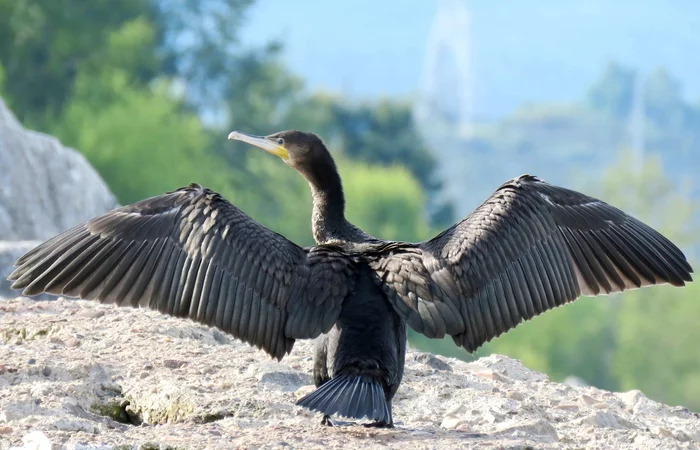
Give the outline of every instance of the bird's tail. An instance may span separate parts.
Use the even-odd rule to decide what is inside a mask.
[[[340,374],[319,387],[313,392],[297,401],[296,404],[328,415],[335,414],[350,418],[361,419],[365,417],[378,422],[391,423],[391,413],[387,402],[382,384],[371,376],[355,374]]]

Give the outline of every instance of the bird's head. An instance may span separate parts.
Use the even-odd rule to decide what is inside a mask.
[[[241,141],[251,144],[279,157],[287,164],[299,172],[310,181],[318,175],[318,171],[327,161],[333,162],[330,154],[320,137],[313,133],[291,130],[278,132],[267,136],[255,136],[235,131],[231,132],[227,138]]]

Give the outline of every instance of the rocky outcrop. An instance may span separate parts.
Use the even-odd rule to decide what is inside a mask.
[[[294,405],[294,401],[311,390],[311,341],[298,341],[292,354],[277,363],[262,353],[216,330],[151,312],[62,299],[55,302],[36,302],[23,298],[0,301],[0,447],[49,448],[86,449],[176,448],[180,449],[281,448],[345,449],[350,448],[510,448],[565,449],[574,448],[655,449],[697,448],[700,441],[700,417],[682,407],[670,407],[651,400],[638,391],[615,393],[584,386],[572,386],[554,382],[512,359],[494,354],[470,363],[409,351],[405,378],[394,403],[395,430],[378,430],[345,423],[335,429],[320,426],[320,417]]]
[[[48,135],[24,129],[0,97],[0,296],[14,296],[5,277],[11,272],[14,260],[38,243],[30,240],[42,241],[75,225],[107,211],[117,206],[116,200],[101,178],[84,157],[75,150],[62,146],[58,140]],[[51,298],[47,294],[41,298]]]
[[[56,138],[40,133],[24,129],[0,98],[0,240],[44,240],[81,222],[103,213],[116,206],[116,200],[100,177],[83,156],[74,150],[63,146]]]

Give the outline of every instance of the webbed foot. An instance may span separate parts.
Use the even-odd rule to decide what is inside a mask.
[[[336,425],[333,421],[329,415],[324,415],[322,420],[321,423],[323,425],[331,427],[335,427]]]
[[[376,422],[365,424],[363,424],[364,427],[369,428],[394,428],[394,426],[393,421],[388,423],[383,421],[378,421],[380,422]]]

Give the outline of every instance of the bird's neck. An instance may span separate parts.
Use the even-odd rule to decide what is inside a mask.
[[[362,243],[374,240],[374,238],[348,222],[345,217],[345,199],[341,179],[336,166],[330,154],[326,151],[323,158],[307,170],[302,171],[311,188],[313,199],[312,228],[315,241],[319,244],[338,243]]]
[[[345,200],[340,178],[336,171],[334,170],[326,173],[324,177],[310,184],[313,197],[313,205],[312,224],[314,239],[319,244],[327,243],[331,241],[344,240],[349,225],[345,218]]]

